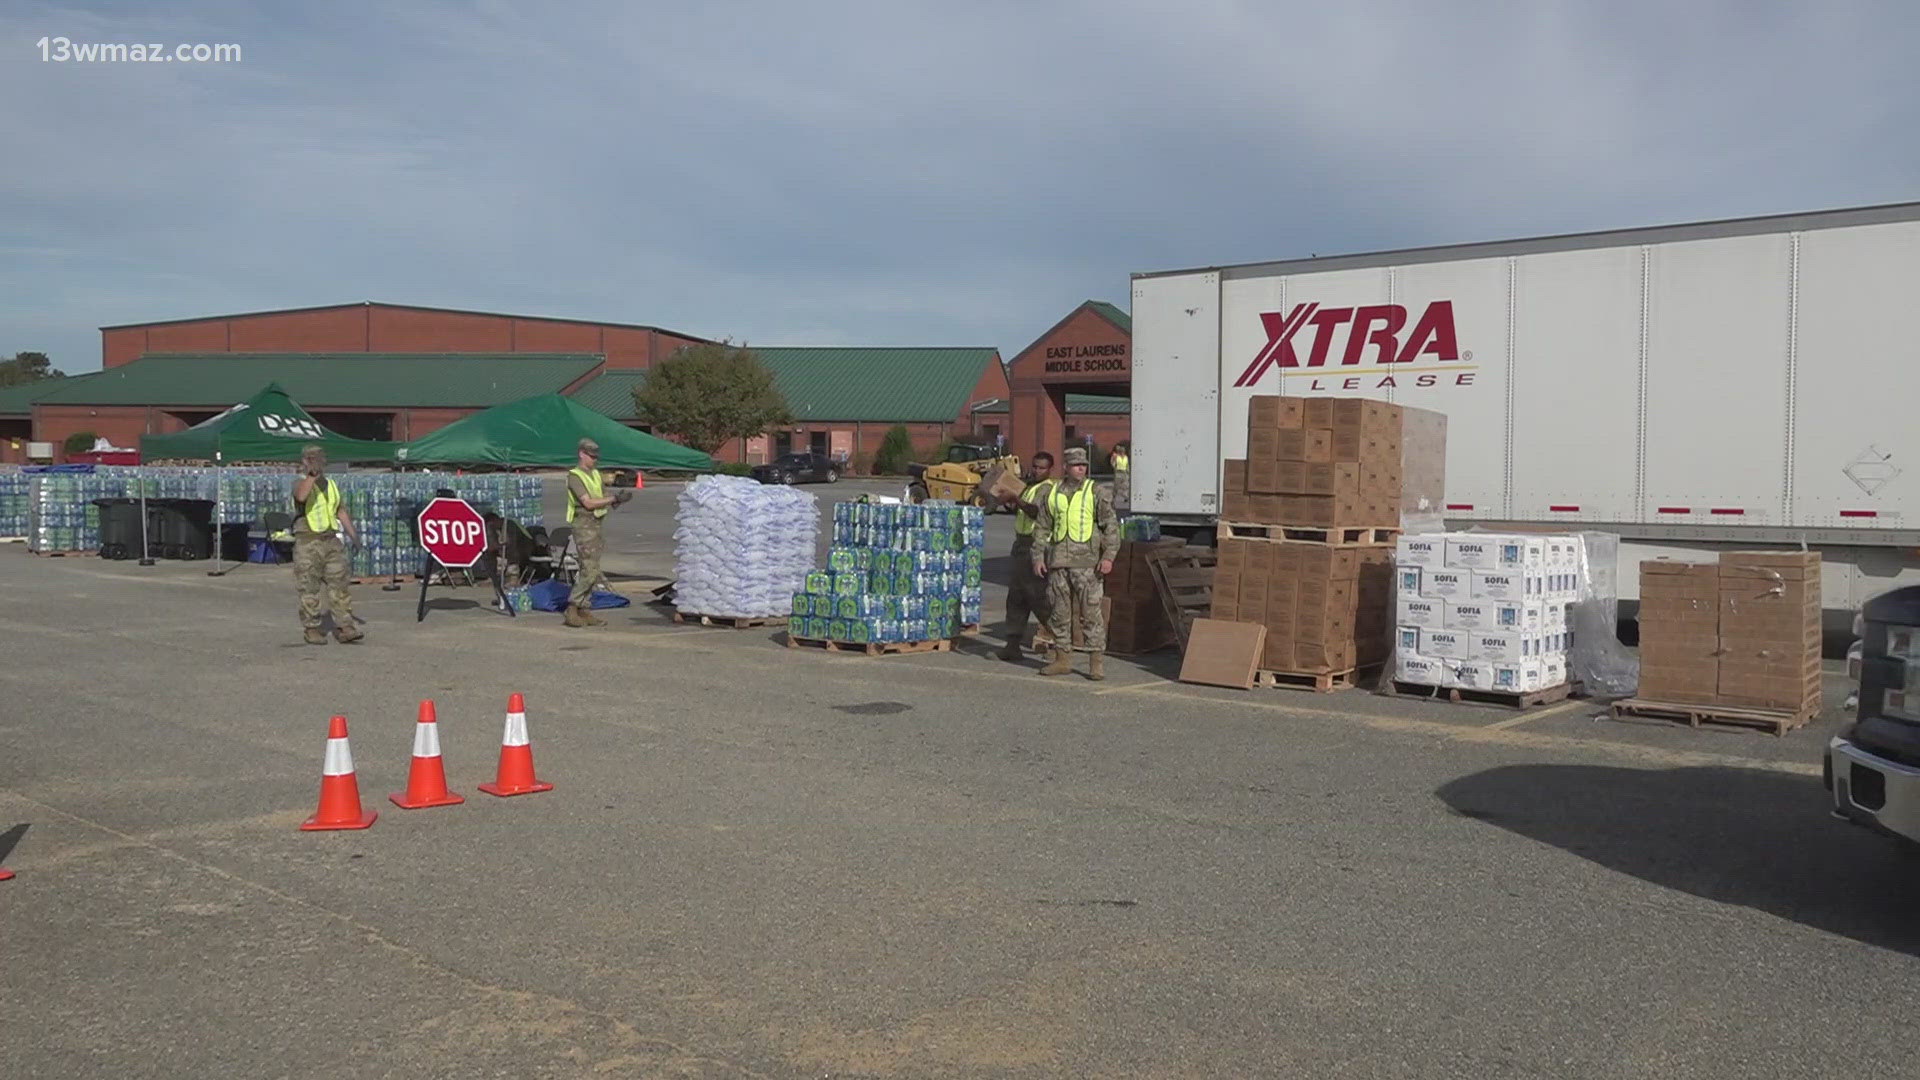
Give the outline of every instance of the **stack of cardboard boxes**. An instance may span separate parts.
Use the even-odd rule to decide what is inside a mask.
[[[1397,530],[1405,512],[1438,511],[1444,485],[1445,417],[1440,414],[1367,399],[1254,396],[1248,405],[1247,458],[1226,460],[1211,618],[1266,626],[1262,670],[1292,674],[1339,673],[1382,662],[1392,654],[1392,533],[1357,535],[1351,544],[1337,530]],[[1326,535],[1288,538],[1289,530],[1326,530]]]
[[[1229,523],[1329,528],[1399,526],[1404,483],[1403,409],[1389,403],[1357,398],[1293,398],[1256,395],[1249,405],[1247,459],[1228,461],[1220,518]]]
[[[1637,697],[1644,701],[1759,709],[1805,716],[1820,710],[1821,560],[1817,551],[1735,551],[1722,553],[1716,565],[1653,561],[1641,563],[1641,676]]]
[[[1401,536],[1396,550],[1396,680],[1419,686],[1525,694],[1556,687],[1567,681],[1570,646],[1568,605],[1582,596],[1584,585],[1581,537],[1573,535],[1515,535],[1463,532]]]
[[[1285,673],[1317,674],[1343,672],[1384,661],[1391,648],[1392,548],[1387,544],[1345,545],[1270,540],[1221,538],[1214,578],[1211,619],[1263,624],[1267,629],[1261,669]]]
[[[1150,652],[1172,643],[1175,636],[1148,564],[1149,554],[1157,549],[1179,549],[1186,545],[1182,539],[1167,539],[1150,541],[1124,541],[1114,562],[1113,572],[1105,579],[1104,587],[1109,603],[1107,626],[1109,651],[1120,654],[1140,654]]]

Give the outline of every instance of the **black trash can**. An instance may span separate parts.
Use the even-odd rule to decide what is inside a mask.
[[[213,515],[215,504],[212,500],[176,498],[148,499],[150,545],[157,545],[156,555],[163,558],[189,560],[202,560],[212,558],[214,553]]]
[[[127,498],[94,499],[94,505],[99,508],[100,554],[102,558],[120,560],[141,558],[142,540],[139,500]]]

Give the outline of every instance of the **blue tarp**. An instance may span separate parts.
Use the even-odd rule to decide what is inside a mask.
[[[528,590],[535,610],[557,612],[565,610],[572,586],[556,579],[549,579],[530,586]],[[602,589],[597,589],[591,593],[591,608],[596,609],[626,607],[632,603],[629,597]]]

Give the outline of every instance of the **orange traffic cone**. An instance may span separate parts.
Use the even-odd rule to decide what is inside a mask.
[[[390,794],[390,800],[399,807],[413,809],[462,804],[465,797],[449,792],[438,738],[435,706],[431,700],[423,700],[419,706],[407,792]]]
[[[536,780],[526,721],[524,703],[521,693],[514,692],[510,696],[496,781],[479,785],[481,791],[502,797],[553,790],[553,784]]]
[[[11,871],[0,867],[0,881],[5,881],[11,879],[16,875]]]
[[[377,811],[363,811],[349,745],[346,719],[337,715],[331,718],[325,753],[319,803],[316,813],[299,827],[305,831],[364,829],[370,827],[377,818]]]

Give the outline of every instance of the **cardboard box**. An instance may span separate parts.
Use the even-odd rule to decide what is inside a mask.
[[[1558,635],[1512,631],[1461,631],[1462,636],[1470,639],[1465,657],[1476,660],[1512,663],[1538,658],[1548,653],[1563,651],[1549,646]]]
[[[1248,459],[1225,459],[1223,467],[1223,485],[1226,492],[1247,492],[1248,466]]]
[[[1217,541],[1215,560],[1216,582],[1220,574],[1232,573],[1237,575],[1247,565],[1248,553],[1251,542],[1245,539],[1225,538]]]
[[[1547,682],[1547,668],[1542,660],[1531,660],[1517,663],[1497,663],[1491,665],[1491,676],[1490,689],[1503,692],[1528,693],[1546,689],[1555,684]]]
[[[1362,497],[1361,468],[1358,464],[1349,462],[1337,462],[1318,464],[1304,464],[1300,493],[1313,495],[1348,496],[1358,499]]]
[[[1240,523],[1254,523],[1252,496],[1243,489],[1228,491],[1222,494],[1220,517],[1221,521]]]
[[[1357,665],[1357,648],[1351,639],[1326,642],[1299,642],[1295,644],[1293,672],[1311,673],[1349,670]]]
[[[1448,629],[1459,630],[1485,630],[1518,629],[1517,627],[1502,627],[1496,623],[1496,613],[1489,602],[1466,599],[1460,600],[1442,601],[1443,611],[1443,626]]]
[[[1283,429],[1278,432],[1276,456],[1281,460],[1317,463],[1332,462],[1332,431],[1322,428],[1309,427],[1300,429]]]
[[[997,465],[991,468],[983,475],[980,486],[981,493],[991,503],[1017,497],[1025,491],[1026,485],[1018,471]]]
[[[1326,397],[1307,397],[1302,399],[1303,403],[1303,426],[1311,428],[1332,428],[1335,399]]]
[[[1444,539],[1438,535],[1402,535],[1397,542],[1395,552],[1395,562],[1401,566],[1443,567],[1445,563],[1445,550]]]
[[[1519,602],[1533,601],[1546,602],[1549,597],[1549,575],[1542,573],[1519,572],[1504,570],[1466,571],[1470,579],[1467,595],[1474,599]]]
[[[1269,457],[1250,457],[1246,467],[1246,487],[1250,494],[1279,494],[1289,490],[1282,483],[1283,462]]]
[[[1814,551],[1728,551],[1720,553],[1718,561],[1721,578],[1757,579],[1773,581],[1820,581],[1822,561],[1820,554]]]
[[[1457,600],[1472,598],[1471,573],[1447,569],[1429,568],[1423,570],[1421,584],[1423,597],[1430,599]]]
[[[1279,460],[1284,455],[1280,454],[1282,432],[1278,429],[1257,429],[1249,431],[1247,455],[1250,471],[1258,462]]]
[[[1457,631],[1446,629],[1422,629],[1417,630],[1416,652],[1439,659],[1450,660],[1465,660],[1473,658],[1472,650],[1475,633],[1468,631]],[[1400,628],[1400,647],[1405,648],[1407,628]]]
[[[1394,578],[1396,594],[1404,597],[1421,595],[1421,586],[1425,570],[1418,566],[1405,566],[1397,569]]]
[[[1402,653],[1396,656],[1395,667],[1395,678],[1401,681],[1422,685],[1440,687],[1445,685],[1444,665],[1437,660],[1416,654]]]
[[[1285,515],[1284,500],[1296,497],[1270,494],[1253,494],[1248,496],[1252,515],[1251,522],[1261,524],[1273,524],[1292,523]]]
[[[1260,429],[1277,429],[1282,426],[1280,422],[1282,397],[1274,395],[1256,395],[1249,400],[1248,423],[1249,432]]]
[[[1445,628],[1445,601],[1403,596],[1396,602],[1396,623],[1401,626],[1435,629]]]
[[[1459,689],[1486,690],[1493,690],[1494,674],[1494,664],[1483,661],[1456,661],[1449,664],[1450,673],[1454,686]]]

